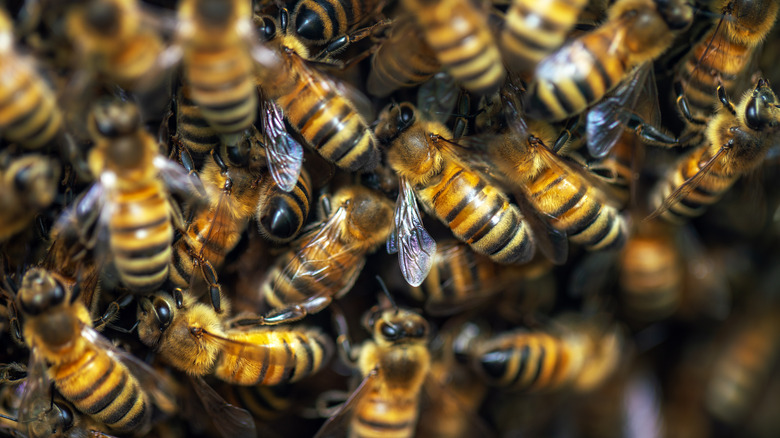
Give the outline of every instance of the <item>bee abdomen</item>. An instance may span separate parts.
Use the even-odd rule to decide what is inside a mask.
[[[179,140],[192,152],[199,154],[205,154],[209,152],[221,143],[219,137],[209,123],[203,116],[196,103],[192,101],[189,96],[190,92],[185,85],[178,95],[179,101],[177,107],[177,135]]]
[[[291,192],[285,192],[275,184],[267,184],[265,191],[261,196],[256,213],[257,218],[262,234],[272,240],[280,242],[287,242],[293,239],[299,232],[303,226],[309,214],[311,202],[311,183],[307,172],[303,168],[296,184]]]
[[[141,390],[137,381],[122,364],[115,361],[103,351],[88,349],[76,361],[53,367],[52,374],[60,392],[80,410],[117,431],[132,431],[137,429],[149,421],[151,411],[145,396]]]
[[[39,148],[50,142],[59,131],[62,121],[62,116],[56,104],[54,93],[37,73],[27,68],[10,66],[6,72],[2,72],[5,83],[0,85],[0,128],[3,132],[3,136],[10,141],[19,143],[27,148]]]
[[[352,420],[351,437],[370,438],[385,438],[408,437],[413,436],[418,416],[418,401],[416,397],[398,398],[390,398],[385,394],[375,392],[367,396],[364,403],[356,411]]]
[[[262,289],[267,304],[273,308],[283,308],[292,304],[299,303],[312,296],[319,295],[333,295],[332,291],[338,291],[344,287],[341,281],[345,278],[339,273],[346,272],[349,268],[341,263],[338,258],[332,257],[326,248],[308,248],[297,255],[293,250],[285,256],[280,258],[276,265],[270,271]],[[306,274],[311,272],[321,272],[317,275]],[[289,270],[284,268],[290,264]],[[295,275],[300,271],[303,275]]]
[[[346,34],[351,27],[361,19],[369,5],[359,0],[302,0],[295,6],[293,21],[295,25],[296,33],[301,39],[316,43],[322,43],[331,40],[340,35]]]
[[[384,42],[372,57],[372,66],[367,82],[367,89],[370,94],[381,97],[387,96],[398,88],[409,87],[422,83],[431,77],[441,69],[441,65],[436,58],[435,52],[424,40],[420,31],[410,19],[395,29],[389,39]]]

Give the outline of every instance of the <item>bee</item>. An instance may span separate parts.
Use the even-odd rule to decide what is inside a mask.
[[[52,142],[61,130],[63,116],[57,104],[55,92],[38,72],[30,61],[19,54],[14,46],[13,22],[4,10],[0,8],[0,57],[3,61],[0,67],[0,75],[3,79],[0,88],[0,132],[3,138],[31,149],[38,149]]]
[[[121,87],[130,90],[147,89],[161,81],[160,58],[164,50],[164,44],[160,35],[145,18],[140,3],[135,0],[90,0],[82,2],[76,2],[68,8],[65,22],[66,34],[74,46],[78,57],[88,69],[104,76]]]
[[[0,169],[0,205],[0,241],[4,241],[26,228],[38,213],[45,209],[53,202],[57,192],[57,188],[60,172],[60,166],[56,161],[36,154],[25,155],[17,158],[11,158],[6,153],[0,159],[3,162]]]
[[[61,395],[81,412],[87,414],[91,419],[117,433],[142,433],[150,426],[153,403],[169,412],[173,409],[171,393],[165,381],[161,380],[153,370],[130,354],[117,349],[112,343],[94,330],[88,310],[78,298],[78,292],[65,286],[56,275],[39,268],[32,268],[25,273],[16,299],[23,316],[23,336],[31,352],[25,392],[20,408],[20,421],[24,424],[33,421],[48,410],[51,402],[49,379]]]
[[[242,406],[250,412],[255,419],[265,422],[269,422],[277,419],[292,408],[294,402],[292,397],[293,391],[293,385],[282,385],[268,386],[260,385],[248,386],[226,385],[223,388],[226,393],[225,395],[231,403],[237,406]]]
[[[275,385],[297,381],[317,372],[327,363],[333,348],[330,340],[316,328],[267,327],[254,327],[247,330],[229,327],[226,321],[211,306],[197,302],[192,295],[177,289],[172,296],[163,292],[139,299],[138,316],[138,331],[141,341],[159,354],[166,362],[192,376],[202,376],[213,373],[216,377],[231,384],[248,386],[255,385]]]
[[[500,41],[504,59],[510,69],[519,72],[531,72],[540,61],[560,47],[565,41],[569,32],[577,22],[579,13],[587,6],[588,1],[582,0],[567,0],[543,3],[538,3],[526,0],[513,0],[506,14],[505,25],[501,32]]]
[[[349,437],[413,437],[419,414],[420,397],[431,368],[431,354],[428,347],[430,329],[427,320],[413,311],[395,307],[389,308],[374,307],[363,317],[363,325],[372,335],[372,339],[353,349],[348,341],[346,321],[342,315],[337,320],[340,333],[339,340],[345,348],[344,355],[355,368],[359,370],[363,381],[334,416],[325,423],[314,438],[334,436],[335,429],[344,421],[348,421]]]
[[[264,184],[263,189],[260,195],[255,214],[261,234],[269,240],[280,243],[289,242],[297,236],[303,227],[309,214],[312,194],[311,181],[308,172],[302,168],[294,189],[290,191],[285,191],[275,184]]]
[[[610,327],[606,330],[589,321],[578,320],[572,317],[560,323],[553,331],[531,331],[520,329],[500,334],[476,343],[469,353],[473,368],[480,378],[490,385],[525,392],[551,391],[571,388],[579,392],[587,392],[601,385],[618,367],[622,353],[622,334],[617,326]]]
[[[298,240],[294,248],[279,257],[261,286],[261,293],[267,304],[274,309],[265,319],[266,324],[284,322],[299,319],[323,309],[335,298],[340,298],[352,288],[365,263],[366,254],[374,250],[387,239],[392,227],[392,207],[390,201],[372,190],[359,186],[348,186],[339,190],[329,198],[322,198],[320,206],[321,222]]]
[[[512,128],[491,149],[492,158],[499,170],[509,181],[510,186],[519,188],[534,207],[549,219],[552,227],[567,234],[570,241],[579,244],[592,251],[619,247],[625,242],[627,226],[618,209],[608,203],[605,195],[599,191],[594,181],[563,161],[546,146],[557,137],[551,127],[541,122],[534,122],[530,126],[515,112],[517,108],[508,98],[505,106],[511,114],[508,118]]]
[[[195,185],[182,167],[160,155],[158,143],[143,129],[137,107],[131,103],[102,98],[93,106],[89,125],[95,144],[89,155],[89,168],[99,179],[77,203],[73,209],[65,212],[55,226],[56,233],[62,233],[75,226],[83,241],[93,244],[105,236],[122,284],[135,291],[147,291],[160,286],[168,277],[172,251],[173,231],[172,221],[183,224],[181,214],[169,198],[168,189],[180,191],[193,198],[202,187]],[[90,229],[96,218],[98,222],[98,230],[90,238]]]
[[[525,265],[499,265],[488,257],[474,252],[464,243],[451,239],[438,243],[431,270],[420,287],[411,287],[410,290],[415,299],[425,300],[425,311],[433,315],[447,315],[470,307],[500,292],[514,292],[523,280],[529,277],[535,277],[544,272],[550,267],[546,260]]]
[[[371,69],[369,73],[366,86],[369,93],[375,96],[384,97],[389,95],[398,88],[411,87],[422,83],[429,79],[441,69],[441,65],[437,59],[434,51],[425,41],[423,31],[410,17],[396,19],[389,31],[389,35],[376,47],[371,59]]]
[[[524,98],[528,116],[535,119],[550,120],[561,120],[584,111],[589,106],[601,100],[603,96],[624,81],[639,67],[654,60],[670,47],[677,32],[690,24],[693,17],[692,6],[681,0],[666,2],[652,0],[620,0],[610,7],[607,21],[597,28],[571,41],[543,60],[536,67],[534,78]]]
[[[487,16],[468,1],[452,0],[432,2],[416,0],[404,0],[401,5],[416,18],[427,42],[433,49],[438,60],[446,71],[465,88],[474,93],[486,95],[496,91],[502,83],[506,75],[498,45],[495,40],[488,24]]]
[[[274,100],[281,109],[290,125],[299,132],[309,146],[313,148],[327,160],[348,171],[369,170],[377,164],[380,155],[376,145],[376,140],[364,118],[358,112],[354,103],[343,94],[345,89],[306,64],[311,59],[307,47],[287,30],[287,11],[282,9],[279,22],[267,16],[258,19],[260,34],[270,47],[275,47],[284,59],[283,68],[263,74],[258,74],[258,83],[265,97]]]
[[[776,0],[747,1],[735,0],[722,0],[717,3],[721,18],[716,26],[707,33],[692,49],[676,74],[674,87],[677,95],[678,110],[687,122],[686,129],[690,131],[705,131],[709,120],[718,103],[716,99],[718,86],[722,85],[728,93],[739,93],[744,81],[751,73],[752,61],[762,42],[770,32],[777,17],[779,6]]]
[[[398,250],[400,263],[405,279],[413,286],[419,286],[429,272],[436,245],[421,225],[415,199],[420,200],[424,207],[449,227],[458,239],[467,243],[478,253],[486,255],[498,263],[520,263],[530,260],[535,251],[534,239],[518,207],[510,203],[502,191],[461,161],[452,150],[452,144],[443,139],[453,136],[443,124],[427,118],[411,104],[406,102],[399,105],[391,104],[380,115],[376,129],[377,137],[391,144],[387,154],[388,164],[398,173],[401,187],[396,209],[394,238],[387,246]]]
[[[200,157],[204,156],[214,149],[219,147],[221,143],[219,136],[202,114],[199,106],[192,100],[190,87],[186,84],[182,84],[177,91],[176,98],[176,133],[173,139],[175,143],[184,147],[195,157]]]
[[[739,177],[760,165],[776,138],[780,116],[780,104],[774,92],[763,79],[759,79],[754,89],[746,91],[736,106],[729,100],[723,86],[718,86],[718,95],[723,107],[708,124],[705,141],[683,157],[670,169],[656,187],[652,201],[656,209],[650,217],[660,216],[669,221],[677,223],[702,214],[707,206],[716,202],[736,182]]]
[[[777,336],[779,325],[776,311],[766,311],[748,320],[742,321],[736,328],[715,359],[713,368],[704,392],[704,405],[707,412],[713,417],[729,425],[737,425],[749,414],[751,407],[769,380],[769,376],[780,352]]]
[[[365,19],[376,6],[376,0],[363,1],[353,0],[300,0],[296,5],[292,15],[292,21],[295,27],[295,32],[302,41],[307,44],[326,44],[345,34],[356,25]]]
[[[278,71],[280,61],[276,53],[259,45],[252,24],[251,2],[240,0],[185,0],[178,3],[179,27],[177,37],[183,53],[183,82],[189,86],[191,99],[198,105],[203,116],[228,145],[234,145],[240,140],[242,133],[255,122],[258,98],[253,79],[257,68]]]

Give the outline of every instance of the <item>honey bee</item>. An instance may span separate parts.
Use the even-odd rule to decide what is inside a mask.
[[[199,106],[192,100],[191,91],[188,85],[182,84],[177,91],[176,98],[176,133],[173,138],[174,142],[186,148],[193,156],[198,157],[204,156],[214,149],[220,146],[221,141],[216,131],[211,127],[209,123],[202,115]]]
[[[344,35],[356,25],[365,19],[376,6],[376,0],[363,1],[353,0],[301,0],[296,4],[292,17],[296,33],[301,40],[308,44],[323,44],[334,41],[338,37]]]
[[[0,57],[3,61],[0,67],[0,75],[3,79],[0,88],[0,127],[1,137],[31,149],[38,149],[52,142],[61,129],[63,116],[58,106],[54,91],[37,71],[32,63],[17,52],[14,46],[13,22],[4,10],[0,8]]]
[[[531,72],[540,61],[560,47],[565,41],[568,33],[577,22],[579,13],[587,6],[588,1],[582,0],[561,1],[541,3],[525,0],[514,0],[508,10],[505,19],[505,25],[501,32],[500,42],[505,61],[511,70],[519,72]]]
[[[384,97],[389,95],[398,88],[411,87],[424,82],[435,74],[441,69],[441,65],[437,59],[433,50],[425,41],[422,30],[412,19],[408,17],[396,19],[389,31],[389,35],[376,47],[371,59],[371,68],[367,81],[367,90],[373,96]]]
[[[35,154],[26,155],[14,159],[4,153],[0,160],[3,162],[0,169],[0,208],[0,242],[4,241],[26,228],[38,213],[47,207],[53,202],[56,195],[60,169],[59,165],[54,160]]]
[[[297,182],[292,191],[285,191],[275,184],[265,184],[255,212],[255,217],[258,223],[261,234],[268,239],[276,242],[283,243],[291,241],[299,234],[309,215],[312,194],[311,181],[308,172],[302,168]]]
[[[60,394],[81,412],[87,414],[91,419],[117,433],[144,433],[150,425],[153,403],[167,412],[173,411],[173,403],[167,383],[158,377],[156,372],[130,354],[117,349],[112,343],[94,330],[89,313],[73,290],[65,286],[58,277],[43,269],[33,268],[25,273],[16,299],[22,312],[24,338],[31,351],[25,393],[20,408],[20,421],[24,424],[35,421],[48,411],[51,402],[50,379]]]
[[[441,122],[429,120],[409,102],[398,105],[390,104],[380,115],[376,129],[377,137],[392,144],[387,154],[388,164],[398,173],[401,187],[396,207],[394,235],[388,243],[388,248],[399,251],[399,260],[404,277],[411,286],[419,286],[429,273],[436,244],[423,228],[416,203],[418,198],[425,208],[448,226],[459,240],[466,242],[478,253],[483,254],[500,263],[520,263],[530,260],[535,251],[534,239],[518,207],[511,203],[499,188],[493,185],[479,173],[472,170],[458,158],[452,149],[452,144],[443,139],[453,136]]]
[[[666,2],[651,0],[620,0],[610,7],[607,21],[597,28],[571,41],[543,60],[536,67],[534,78],[525,97],[525,107],[529,116],[535,119],[550,120],[561,120],[584,111],[589,106],[601,100],[603,96],[629,77],[639,67],[654,60],[670,47],[678,31],[688,26],[692,21],[693,13],[690,5],[681,0]]]
[[[172,296],[163,292],[139,299],[138,318],[139,322],[138,331],[141,341],[158,353],[168,363],[192,376],[202,376],[212,373],[221,380],[235,385],[274,385],[297,381],[317,372],[327,363],[333,347],[331,341],[316,328],[266,327],[255,327],[245,330],[229,327],[226,321],[211,306],[197,302],[193,296],[177,289]]]
[[[68,8],[65,25],[66,33],[76,50],[78,58],[90,69],[122,87],[130,90],[147,89],[161,81],[160,58],[164,50],[164,44],[160,35],[145,18],[140,3],[135,0],[91,0],[83,2],[76,2]]]
[[[267,386],[261,385],[247,386],[225,385],[224,389],[226,393],[225,395],[231,403],[237,406],[242,406],[248,410],[255,419],[267,422],[275,420],[293,407],[293,400],[291,396],[293,389],[292,385],[283,385]]]
[[[750,73],[753,59],[763,41],[772,29],[778,13],[778,2],[774,0],[748,1],[733,0],[721,0],[716,3],[721,17],[716,26],[700,39],[680,66],[675,79],[675,87],[679,112],[687,122],[686,129],[690,131],[705,131],[712,114],[718,103],[716,99],[718,86],[722,85],[728,93],[739,93]]]
[[[344,356],[360,373],[363,380],[335,415],[325,423],[315,437],[344,436],[343,431],[336,432],[347,421],[350,437],[413,437],[419,414],[420,397],[431,367],[431,354],[428,347],[429,335],[429,324],[423,317],[413,311],[396,307],[383,309],[376,306],[363,317],[363,325],[372,334],[373,340],[366,341],[360,346],[353,349],[348,340],[346,322],[342,314],[337,320],[340,331],[339,342],[346,347]]]
[[[96,145],[89,154],[89,169],[100,178],[78,202],[73,209],[65,212],[54,227],[59,234],[75,226],[83,242],[104,244],[99,239],[105,238],[123,285],[135,291],[151,290],[161,285],[168,277],[172,251],[173,231],[172,221],[182,224],[181,214],[169,200],[168,189],[180,191],[191,197],[198,194],[197,188],[182,167],[160,155],[158,145],[151,135],[143,129],[137,108],[132,103],[103,99],[94,104],[89,126]],[[90,229],[96,218],[98,222],[97,231],[90,237]],[[86,216],[84,220],[78,220],[82,215]]]
[[[660,216],[672,222],[678,223],[703,213],[707,206],[718,201],[740,176],[759,166],[776,139],[780,114],[780,104],[774,92],[763,79],[759,79],[754,89],[746,92],[736,106],[729,100],[723,86],[718,86],[718,95],[723,107],[708,124],[705,141],[679,160],[666,174],[656,187],[652,201],[656,209],[650,218]]]
[[[547,147],[557,137],[550,126],[540,122],[533,122],[530,126],[519,116],[513,103],[509,97],[504,104],[510,113],[508,117],[511,128],[491,150],[493,161],[512,187],[520,189],[535,208],[548,218],[552,227],[567,234],[570,241],[579,244],[592,251],[619,247],[625,242],[627,230],[625,219],[619,213],[618,209],[608,203],[607,197],[600,192],[594,181],[562,160]]]
[[[178,3],[178,17],[179,25],[177,36],[182,52],[184,84],[188,84],[192,100],[198,105],[203,116],[228,145],[234,145],[239,141],[244,131],[255,122],[258,97],[254,82],[254,75],[257,68],[273,71],[278,71],[280,60],[277,55],[257,42],[252,23],[251,2],[239,0],[224,1],[218,0],[185,0]]]
[[[292,34],[288,33],[287,25],[288,21],[287,11],[282,9],[279,22],[268,16],[260,17],[258,21],[261,36],[270,47],[275,47],[284,59],[283,67],[275,71],[259,74],[257,79],[264,96],[275,101],[281,109],[290,125],[298,131],[308,144],[327,160],[346,170],[371,170],[380,159],[376,141],[365,120],[358,112],[354,103],[343,94],[347,90],[306,64],[310,57],[306,46]]]
[[[325,308],[335,298],[340,298],[352,288],[365,263],[365,256],[387,239],[392,227],[391,215],[392,207],[388,200],[372,190],[359,186],[349,186],[339,190],[330,198],[323,198],[320,205],[321,223],[299,239],[293,249],[279,257],[261,286],[261,293],[269,306],[274,309],[263,319],[267,325],[300,319],[311,313],[315,313]]]
[[[432,2],[413,0],[404,0],[401,5],[416,18],[427,42],[433,50],[444,69],[449,73],[467,90],[480,94],[489,94],[497,90],[504,80],[506,73],[498,46],[490,30],[486,14],[467,1],[455,0]]]
[[[704,392],[704,403],[706,411],[715,418],[729,425],[737,425],[747,416],[754,402],[768,381],[770,373],[777,359],[779,353],[777,335],[779,327],[776,311],[765,311],[749,320],[745,320],[741,322],[718,354]]]
[[[606,330],[589,321],[578,320],[573,317],[562,322],[556,329],[549,332],[520,329],[494,336],[476,343],[469,353],[472,358],[472,367],[483,380],[490,385],[526,392],[550,391],[571,388],[579,392],[587,392],[601,385],[618,367],[622,354],[622,336],[618,326],[613,326]]]

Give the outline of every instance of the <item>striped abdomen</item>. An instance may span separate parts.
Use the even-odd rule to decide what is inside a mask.
[[[297,381],[318,371],[326,362],[332,351],[331,341],[317,329],[307,329],[274,328],[249,331],[236,331],[228,333],[229,338],[240,342],[265,346],[267,355],[263,358],[249,358],[241,355],[241,351],[231,352],[223,349],[214,372],[217,377],[229,383],[241,385],[273,385]]]
[[[487,183],[480,175],[450,161],[446,161],[441,173],[425,186],[416,189],[420,201],[453,231],[457,238],[467,243],[477,252],[488,256],[499,263],[511,263],[528,259],[533,255],[535,246],[530,230],[526,225],[518,208],[509,202],[505,195],[497,188]]]
[[[540,62],[536,67],[535,80],[531,85],[525,98],[527,111],[530,117],[541,120],[562,120],[583,111],[600,100],[622,80],[631,66],[627,65],[626,52],[619,48],[610,50],[614,42],[614,26],[604,25],[598,29],[571,42]]]
[[[573,362],[572,354],[564,340],[544,333],[532,333],[520,331],[503,335],[483,343],[479,346],[475,356],[474,368],[487,383],[496,386],[526,391],[534,391],[555,389],[570,381],[572,376]]]
[[[184,70],[186,83],[190,86],[192,100],[199,105],[201,113],[215,130],[222,135],[238,136],[254,123],[258,104],[258,98],[253,74],[254,68],[252,60],[242,45],[232,45],[218,50],[194,50],[187,53]]]
[[[325,158],[345,170],[354,171],[374,163],[379,154],[376,144],[376,139],[366,123],[349,101],[338,93],[328,81],[316,76],[315,71],[299,69],[297,73],[299,79],[292,90],[282,95],[275,100],[282,109],[291,126],[298,130],[307,143]]]
[[[344,243],[337,241],[306,243],[301,251],[291,250],[279,257],[269,272],[262,287],[262,293],[268,306],[277,309],[300,303],[313,296],[336,297],[348,291],[352,286],[356,276],[360,271],[365,262],[364,253],[345,250]]]
[[[148,76],[156,67],[159,56],[163,49],[162,42],[158,36],[150,32],[146,32],[125,40],[123,44],[119,44],[117,49],[111,55],[105,59],[106,64],[104,68],[109,70],[108,74],[119,85],[128,89],[149,88],[162,78],[162,75],[155,77]]]
[[[453,240],[438,243],[436,256],[434,258],[433,267],[421,286],[422,291],[429,303],[452,303],[469,298],[473,295],[480,296],[485,296],[495,291],[494,286],[500,274],[498,265],[488,258],[471,250],[466,244]]]
[[[411,87],[423,83],[439,71],[441,67],[432,48],[424,41],[421,29],[411,20],[401,20],[393,29],[390,36],[385,40],[373,55],[371,62],[372,66],[367,83],[367,89],[370,94],[381,97],[388,96],[398,88]]]
[[[730,175],[724,172],[723,163],[725,157],[721,157],[719,161],[713,164],[705,176],[700,180],[699,184],[677,202],[670,206],[660,217],[674,223],[681,223],[688,219],[702,214],[708,206],[718,201],[723,195],[738,179],[739,175]],[[666,177],[658,183],[653,200],[653,207],[658,208],[666,198],[687,180],[695,175],[701,170],[701,166],[708,161],[707,147],[700,147],[686,156],[668,172]]]
[[[5,59],[0,65],[0,78],[4,78],[0,84],[0,136],[11,142],[16,142],[27,148],[39,148],[52,141],[59,131],[62,121],[62,115],[56,103],[56,97],[53,91],[44,80],[34,69],[18,60],[12,59]]]
[[[488,25],[487,19],[481,11],[476,9],[467,1],[443,1],[422,9],[416,15],[425,34],[426,40],[437,55],[438,60],[457,82],[470,91],[481,94],[489,94],[497,90],[503,82],[506,72],[502,62],[500,52]]]
[[[362,399],[361,403],[356,409],[351,422],[349,438],[412,438],[414,434],[419,413],[419,392],[383,391],[379,385],[375,385],[374,389]]]
[[[167,279],[171,257],[171,245],[173,238],[173,229],[170,216],[170,207],[162,189],[161,182],[155,180],[148,185],[130,190],[118,190],[111,195],[115,198],[110,200],[114,209],[109,220],[110,245],[114,258],[114,263],[122,281],[127,287],[135,291],[148,291],[158,287]]]
[[[628,241],[620,259],[620,269],[619,282],[621,290],[621,302],[627,314],[638,319],[655,321],[671,315],[677,308],[680,301],[684,277],[683,264],[674,241],[669,236],[659,237],[634,236]]]
[[[192,153],[197,154],[207,154],[220,144],[220,138],[208,122],[203,116],[200,109],[191,97],[191,91],[187,85],[183,84],[177,94],[176,117],[176,139]]]
[[[509,67],[520,72],[530,72],[540,61],[560,47],[565,41],[567,35],[577,22],[580,11],[587,5],[587,1],[579,0],[560,0],[544,2],[538,2],[534,0],[514,0],[506,15],[505,26],[501,34],[501,46],[507,63]]]
[[[308,217],[311,204],[311,183],[308,173],[305,169],[301,169],[301,173],[296,184],[290,192],[286,192],[273,182],[266,183],[257,206],[256,216],[262,234],[272,240],[280,242],[288,242],[298,235]]]
[[[551,225],[555,228],[566,233],[572,242],[582,245],[589,250],[598,250],[622,246],[626,238],[626,223],[615,207],[605,205],[596,188],[577,174],[546,167],[524,187],[530,201],[543,215],[552,218]]]
[[[86,413],[99,422],[118,432],[133,432],[143,428],[150,418],[151,408],[146,395],[142,390],[137,380],[122,363],[115,360],[104,351],[96,348],[88,348],[72,361],[52,366],[50,373],[60,393],[80,411]]]
[[[281,416],[293,406],[293,399],[291,396],[294,388],[290,385],[265,386],[261,385],[248,386],[226,385],[225,389],[228,393],[226,397],[230,403],[241,407],[249,411],[254,418],[266,421],[271,421]]]
[[[360,22],[375,2],[362,0],[302,0],[296,4],[292,19],[298,36],[307,42],[321,44],[332,40],[347,33],[352,27]]]

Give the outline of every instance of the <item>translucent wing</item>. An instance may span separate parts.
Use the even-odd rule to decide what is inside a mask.
[[[342,405],[323,425],[315,435],[314,438],[344,437],[348,435],[347,432],[352,418],[352,414],[355,409],[367,395],[371,394],[373,388],[378,379],[378,370],[375,369],[368,373],[359,385]]]
[[[148,365],[130,353],[118,348],[98,332],[88,325],[83,325],[81,332],[82,337],[93,344],[98,348],[106,351],[110,357],[124,364],[138,381],[142,389],[150,396],[152,401],[164,412],[170,414],[174,412],[176,408],[175,396],[176,391],[172,383]]]
[[[33,430],[39,428],[40,423],[51,424],[56,424],[56,420],[54,411],[50,409],[53,394],[51,392],[52,384],[48,374],[48,368],[45,360],[40,354],[35,347],[31,348],[30,360],[27,370],[27,376],[20,404],[18,417],[20,423],[27,429]]]
[[[398,252],[399,256],[399,263],[403,276],[410,285],[419,286],[427,276],[432,266],[434,256],[436,252],[436,243],[425,229],[422,223],[414,192],[410,184],[406,178],[399,178],[400,188],[394,218],[395,227],[387,242],[387,249],[390,254]]]
[[[193,388],[203,404],[206,411],[214,421],[216,428],[220,433],[223,438],[243,437],[250,438],[255,438],[257,435],[255,424],[251,415],[248,411],[228,403],[212,388],[203,380],[203,377],[191,377]]]
[[[700,184],[702,180],[709,172],[711,168],[730,148],[722,146],[715,155],[708,160],[705,164],[701,166],[699,171],[680,185],[677,189],[672,192],[652,214],[648,216],[645,220],[651,220],[656,218],[661,215],[666,211],[685,197]]]
[[[67,236],[71,236],[76,235],[85,246],[91,247],[90,242],[94,243],[91,238],[89,230],[104,209],[106,198],[106,191],[104,186],[99,182],[92,185],[89,190],[76,200],[75,204],[64,211],[57,220],[52,230],[52,234]]]
[[[441,72],[420,86],[417,99],[417,108],[433,120],[446,121],[453,112],[459,97],[459,88],[452,77],[448,73]]]
[[[294,188],[300,175],[303,158],[303,147],[285,129],[282,110],[273,101],[263,100],[264,131],[267,141],[265,147],[269,170],[275,183],[284,191],[289,192]]]
[[[165,183],[167,188],[173,192],[184,195],[188,199],[194,196],[200,199],[205,199],[207,196],[205,189],[200,179],[194,174],[189,174],[185,168],[179,164],[160,155],[154,158],[153,162],[154,166],[158,169],[162,178]]]
[[[604,157],[612,148],[623,132],[637,105],[640,95],[649,101],[655,100],[657,109],[657,95],[654,78],[652,72],[652,63],[646,63],[636,69],[632,75],[621,83],[607,96],[589,110],[586,117],[586,126],[587,148],[591,155],[596,158]]]

